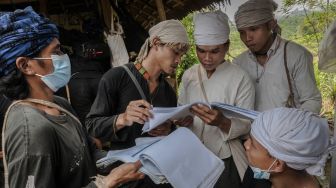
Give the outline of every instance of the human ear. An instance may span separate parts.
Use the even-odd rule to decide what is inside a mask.
[[[224,45],[225,54],[228,52],[230,44],[230,40],[228,40]]]
[[[284,172],[286,168],[287,165],[286,164],[284,161],[277,159],[271,170],[273,172],[278,172],[276,173]]]
[[[23,74],[28,75],[34,75],[35,73],[35,72],[32,68],[29,62],[29,59],[26,57],[18,57],[16,60],[16,66]]]
[[[274,19],[272,20],[267,23],[267,28],[272,31],[274,30],[277,24],[277,21]]]
[[[152,43],[151,42],[152,46],[156,46],[156,47],[160,45],[161,43],[160,39],[158,37],[154,37],[156,38],[153,38]]]

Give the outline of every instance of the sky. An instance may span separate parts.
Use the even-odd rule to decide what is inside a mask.
[[[231,21],[234,21],[234,14],[237,10],[240,5],[247,1],[248,0],[231,0],[231,5],[226,5],[226,6],[221,8],[222,11],[226,13],[229,17]],[[282,0],[274,0],[279,6],[278,5],[278,9],[277,11],[281,10],[282,4]],[[276,15],[279,14],[281,14],[281,12],[277,12],[279,13],[276,13]]]

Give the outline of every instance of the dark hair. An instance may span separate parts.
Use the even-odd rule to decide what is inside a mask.
[[[29,85],[25,77],[21,71],[16,67],[15,68],[12,72],[5,76],[0,77],[0,94],[2,94],[12,100],[17,100],[24,99],[28,97],[30,91],[29,89]],[[42,50],[28,56],[27,57],[31,58],[40,56],[39,55]]]
[[[25,78],[21,71],[16,68],[12,71],[12,72],[5,76],[1,77],[0,82],[0,93],[3,94],[9,98],[13,100],[24,99],[28,97],[29,93],[29,87],[28,83]]]

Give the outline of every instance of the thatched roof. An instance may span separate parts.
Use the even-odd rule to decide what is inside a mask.
[[[159,19],[159,15],[155,0],[125,0],[122,5],[125,6],[134,19],[139,23],[146,29],[151,25],[156,23],[160,21]],[[214,3],[215,2],[220,3],[225,1],[217,0],[162,0],[167,19],[181,19],[189,13],[193,11],[201,9]]]
[[[28,5],[32,5],[36,10],[46,11],[47,14],[57,14],[66,12],[71,13],[76,13],[82,11],[91,11],[95,9],[99,11],[98,12],[108,4],[112,4],[114,8],[122,9],[124,11],[129,15],[131,15],[134,20],[141,25],[144,29],[148,29],[152,25],[160,21],[159,14],[157,6],[157,0],[0,0],[0,11],[7,10],[12,10],[16,8],[22,8]],[[179,19],[184,17],[190,12],[201,9],[210,5],[214,3],[221,3],[230,2],[230,0],[158,0],[162,2],[165,13],[167,19]]]
[[[104,31],[111,31],[111,16],[112,10],[119,19],[119,23],[122,25],[124,32],[124,40],[128,51],[139,51],[142,44],[148,36],[148,29],[163,19],[162,15],[167,19],[181,19],[189,13],[207,7],[213,7],[217,4],[230,2],[230,0],[0,0],[0,11],[12,11],[19,8],[21,9],[31,5],[36,11],[45,14],[60,26],[66,30],[79,30],[83,33],[83,22],[88,16],[84,13],[91,12],[89,15],[99,19],[89,23],[98,23],[100,26],[93,24],[93,27],[89,27],[86,31],[90,30],[91,31],[102,27]],[[61,33],[62,44],[67,44],[80,36],[75,35],[70,35],[67,33]],[[67,18],[63,17],[67,14]],[[163,8],[159,6],[161,4]]]

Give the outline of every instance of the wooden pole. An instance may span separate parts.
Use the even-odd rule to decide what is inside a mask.
[[[164,8],[164,6],[162,0],[155,0],[159,16],[160,20],[161,21],[167,20],[166,19],[166,14]]]
[[[47,3],[48,0],[39,0],[40,12],[41,13],[45,16],[48,16]]]

